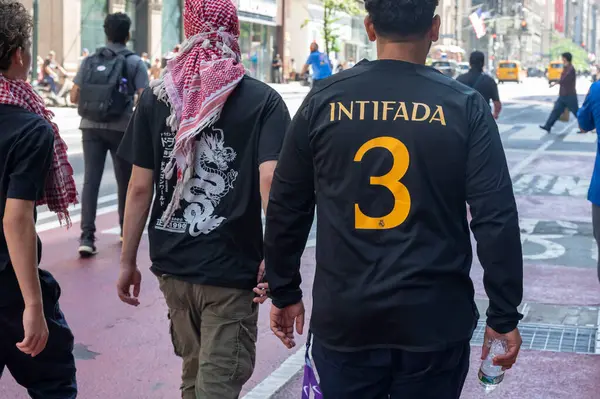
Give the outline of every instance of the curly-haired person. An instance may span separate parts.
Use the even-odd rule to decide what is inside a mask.
[[[439,39],[440,17],[435,15],[438,0],[365,0],[365,26],[369,39],[377,44],[378,61],[362,61],[350,69],[325,79],[308,95],[288,129],[272,184],[266,222],[265,247],[266,277],[272,294],[271,329],[289,349],[295,345],[294,329],[301,334],[304,327],[304,308],[301,289],[300,262],[315,211],[319,213],[315,272],[310,330],[314,337],[312,352],[325,398],[459,399],[469,367],[470,340],[479,317],[474,301],[474,290],[470,275],[472,252],[465,202],[469,204],[479,259],[484,269],[484,283],[490,302],[487,317],[486,342],[493,338],[508,341],[508,352],[494,358],[497,365],[509,369],[515,362],[522,341],[517,328],[521,316],[517,310],[522,298],[522,252],[514,194],[497,126],[484,99],[474,90],[424,65],[432,43]]]
[[[50,273],[38,268],[41,255],[41,243],[35,229],[35,206],[46,204],[50,210],[56,212],[60,220],[69,225],[68,205],[75,203],[77,196],[71,168],[67,160],[66,147],[59,135],[57,126],[51,121],[53,114],[45,108],[43,101],[26,81],[31,63],[31,38],[32,20],[24,6],[15,0],[0,0],[0,126],[0,217],[3,221],[0,225],[0,327],[0,375],[6,366],[18,383],[25,387],[33,399],[71,399],[77,396],[75,361],[72,354],[73,336],[58,305],[60,293],[59,285]]]

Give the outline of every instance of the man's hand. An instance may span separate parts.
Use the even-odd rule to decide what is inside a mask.
[[[303,332],[305,311],[303,301],[301,301],[293,305],[288,306],[282,309],[277,308],[275,305],[272,305],[270,315],[270,325],[273,332],[282,342],[288,349],[295,347],[294,330],[294,324],[298,334],[302,335]]]
[[[135,266],[131,267],[122,265],[120,274],[117,283],[117,290],[120,300],[125,303],[134,306],[138,306],[140,303],[138,298],[140,293],[142,276],[140,270]],[[130,290],[133,285],[133,291]]]
[[[47,344],[49,333],[43,310],[43,305],[39,304],[39,305],[26,306],[23,315],[24,338],[23,341],[16,344],[17,348],[22,352],[31,356],[34,357],[43,351]]]
[[[258,304],[262,304],[268,299],[269,291],[269,284],[265,282],[264,283],[259,283],[253,290],[256,295],[257,295],[254,299],[253,297],[253,302]]]
[[[488,356],[490,349],[490,342],[495,339],[498,340],[505,341],[507,346],[507,350],[506,354],[500,355],[496,355],[493,360],[494,365],[498,366],[502,366],[502,370],[508,370],[515,364],[522,342],[519,330],[517,328],[506,334],[500,334],[498,333],[488,326],[486,326],[481,358],[483,360]]]

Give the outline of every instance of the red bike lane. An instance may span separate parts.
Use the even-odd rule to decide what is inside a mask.
[[[179,397],[181,361],[173,353],[169,333],[166,304],[158,286],[158,281],[149,270],[148,242],[145,234],[139,253],[138,263],[143,275],[140,298],[141,304],[138,308],[127,306],[118,299],[115,286],[119,268],[120,244],[116,235],[100,234],[97,243],[99,254],[93,259],[80,259],[76,251],[78,246],[79,226],[78,222],[69,230],[59,228],[42,232],[43,251],[41,267],[51,272],[60,283],[62,290],[60,304],[75,337],[75,353],[80,399],[167,399]],[[269,301],[260,307],[256,370],[244,388],[243,395],[268,376],[286,359],[296,351],[288,351],[271,332],[268,323]],[[6,369],[0,383],[0,399],[24,399],[28,397],[24,389],[16,384]],[[310,294],[314,270],[314,249],[308,248],[304,256],[302,270],[304,279],[303,290]],[[115,227],[117,217],[115,213],[98,216],[97,225],[99,232]],[[309,294],[304,300],[309,312],[312,305]],[[299,348],[306,340],[302,336],[299,340]]]

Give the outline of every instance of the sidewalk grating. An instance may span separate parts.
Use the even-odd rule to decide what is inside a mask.
[[[596,339],[597,332],[595,327],[583,327],[536,324],[520,323],[519,328],[523,341],[522,349],[559,352],[565,352],[587,354],[592,354],[596,353]],[[485,328],[485,323],[479,322],[471,340],[471,345],[482,345]]]

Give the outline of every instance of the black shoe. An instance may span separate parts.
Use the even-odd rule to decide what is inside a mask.
[[[544,130],[548,133],[550,133],[551,129],[543,125],[538,126],[540,127],[540,129]]]
[[[80,245],[78,251],[81,257],[86,258],[92,257],[97,254],[97,250],[95,244],[95,237],[92,235],[82,235],[80,241]]]

